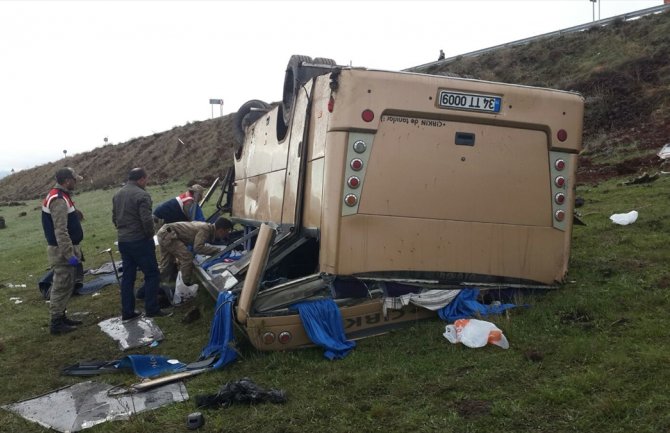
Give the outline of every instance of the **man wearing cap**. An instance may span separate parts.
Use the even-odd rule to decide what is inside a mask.
[[[222,239],[228,235],[233,227],[232,221],[219,216],[214,224],[196,221],[192,222],[178,222],[163,225],[156,235],[161,249],[160,274],[163,281],[169,280],[173,274],[175,261],[179,262],[179,270],[182,274],[182,279],[186,285],[192,285],[193,265],[193,255],[187,247],[192,245],[194,254],[213,255],[219,253],[220,249],[206,243],[212,244],[218,239]]]
[[[138,266],[144,274],[145,303],[146,317],[163,317],[171,314],[160,309],[158,301],[159,279],[159,272],[153,237],[154,233],[154,224],[151,212],[152,206],[151,196],[145,189],[148,178],[146,171],[142,168],[134,168],[129,172],[127,183],[113,196],[112,220],[117,230],[119,251],[122,257],[123,273],[121,281],[121,294],[122,320],[127,321],[139,317],[140,313],[135,310],[135,299],[134,286]]]
[[[163,224],[185,221],[204,221],[204,217],[198,203],[205,188],[198,184],[192,184],[187,191],[174,198],[168,200],[158,205],[153,213],[157,231]]]
[[[58,335],[73,331],[83,322],[77,320],[73,320],[66,317],[66,310],[67,304],[72,294],[76,276],[76,268],[81,264],[82,252],[79,245],[83,239],[83,231],[80,221],[83,217],[82,213],[75,208],[71,195],[81,177],[76,174],[72,168],[67,167],[57,170],[55,177],[57,183],[49,192],[43,202],[42,209],[42,224],[47,244],[47,254],[50,265],[53,269],[53,279],[50,297],[49,309],[51,321],[50,326],[50,334]]]

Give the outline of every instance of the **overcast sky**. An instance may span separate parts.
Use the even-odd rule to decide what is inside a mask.
[[[115,144],[196,121],[212,118],[210,99],[224,99],[223,114],[233,112],[248,99],[280,101],[286,64],[292,54],[331,58],[342,64],[392,70],[399,70],[436,60],[442,48],[447,57],[593,21],[594,3],[588,0],[361,1],[63,1],[0,1],[0,171],[19,170],[61,159],[65,149],[68,156],[102,146],[106,137]],[[594,5],[596,17],[604,18],[663,4],[662,0],[602,0]],[[214,116],[219,116],[219,106],[214,106]]]

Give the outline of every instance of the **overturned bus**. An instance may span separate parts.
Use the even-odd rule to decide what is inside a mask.
[[[199,278],[212,295],[228,289],[236,294],[235,321],[260,350],[279,350],[311,345],[298,314],[290,305],[300,301],[327,298],[337,302],[348,339],[377,334],[404,322],[434,316],[434,312],[409,305],[392,311],[383,307],[388,298],[429,289],[452,289],[465,286],[488,287],[550,287],[562,281],[567,273],[572,229],[576,159],[582,143],[583,98],[577,93],[468,79],[336,65],[331,59],[292,56],[287,67],[281,104],[270,105],[255,99],[244,104],[234,117],[236,143],[234,169],[227,174],[217,206],[245,229],[242,236],[217,255],[197,265]],[[233,251],[239,251],[239,260],[221,260]]]

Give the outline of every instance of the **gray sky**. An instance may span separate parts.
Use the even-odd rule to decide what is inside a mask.
[[[436,60],[442,48],[447,57],[592,21],[594,4],[587,0],[542,0],[510,1],[501,0],[367,1],[160,1],[0,1],[0,171],[19,170],[61,159],[65,149],[68,156],[103,146],[105,137],[115,144],[196,121],[212,118],[211,98],[224,99],[223,114],[233,112],[248,99],[280,101],[286,64],[292,54],[331,58],[343,64],[390,70],[399,70]],[[663,0],[601,0],[594,9],[603,18],[663,4]],[[219,106],[214,106],[214,115],[219,116]]]

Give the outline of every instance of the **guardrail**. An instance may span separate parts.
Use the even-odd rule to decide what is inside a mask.
[[[603,19],[589,23],[563,29],[498,45],[458,55],[405,69],[403,71],[419,72],[432,66],[439,65],[443,65],[460,58],[467,57],[474,57],[485,53],[503,48],[523,45],[540,39],[562,35],[587,30],[596,26],[604,26],[619,20],[627,21],[631,19],[638,18],[647,15],[665,12],[670,9],[670,3],[658,6],[644,9]]]

